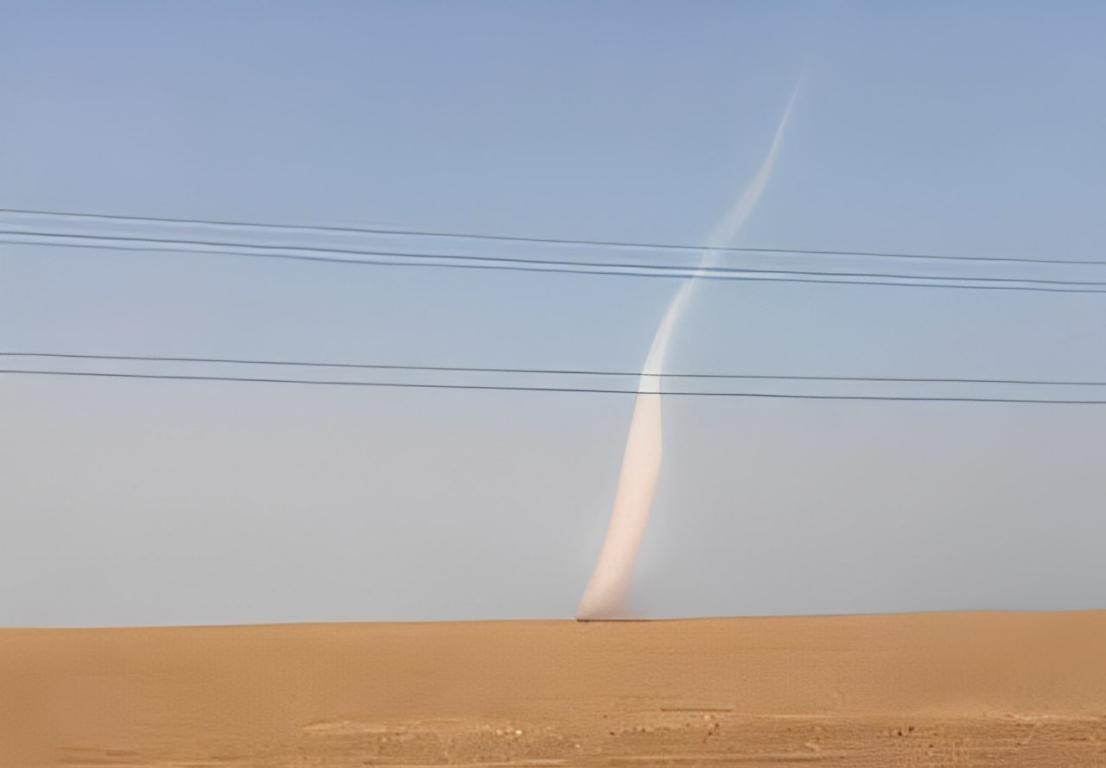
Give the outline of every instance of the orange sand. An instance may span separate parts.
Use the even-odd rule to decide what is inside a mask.
[[[0,766],[316,766],[323,767],[452,764],[472,766],[649,765],[1028,766],[1106,766],[1106,612],[1074,613],[983,613],[602,623],[559,621],[56,630],[0,630]]]

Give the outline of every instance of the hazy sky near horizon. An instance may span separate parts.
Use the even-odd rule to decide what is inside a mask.
[[[736,245],[1087,260],[1106,258],[1106,48],[1106,7],[1094,2],[306,3],[0,2],[0,207],[166,217],[700,244],[758,166],[801,71],[804,79],[771,179]],[[221,383],[0,377],[0,600],[0,625],[95,625],[571,616],[603,540],[633,399],[608,395],[358,389]],[[1106,407],[691,399],[665,401],[665,466],[631,597],[634,609],[647,616],[871,612],[943,609],[1105,607]],[[676,281],[621,277],[375,267],[0,244],[0,350],[638,371]],[[699,372],[1106,380],[1106,295],[738,282],[704,284],[673,339],[671,368]],[[482,254],[487,244],[386,237],[376,244]],[[733,388],[797,392],[858,392],[857,385],[806,387],[740,383]],[[804,269],[871,267],[832,256],[788,261]],[[100,363],[85,370],[172,372],[181,368]],[[498,245],[495,254],[550,256],[550,248]],[[41,221],[2,215],[2,230],[39,228]],[[864,394],[953,393],[872,385]],[[579,250],[572,255],[611,260],[640,255]],[[1023,274],[1007,265],[976,274]],[[48,365],[8,359],[3,368]]]

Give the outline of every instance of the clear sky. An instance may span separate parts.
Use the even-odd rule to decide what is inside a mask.
[[[771,180],[736,245],[1102,260],[1106,251],[1106,47],[1106,8],[1098,2],[342,3],[0,3],[0,207],[187,218],[480,232],[700,244],[760,163],[801,71],[804,79]],[[603,395],[387,390],[0,376],[0,584],[0,624],[197,623],[571,616],[606,528],[633,398]],[[631,600],[643,615],[823,613],[935,609],[1104,607],[1106,407],[688,399],[666,404],[665,465]],[[11,350],[638,370],[676,282],[622,277],[301,264],[211,255],[168,255],[0,245],[0,348]],[[671,367],[697,372],[1106,379],[1106,295],[717,282],[703,286],[675,335]],[[374,243],[480,254],[485,245],[389,237]],[[871,267],[846,258],[791,260],[805,269]],[[494,252],[535,258],[551,251],[517,244]],[[576,256],[626,259],[637,254],[581,251]]]

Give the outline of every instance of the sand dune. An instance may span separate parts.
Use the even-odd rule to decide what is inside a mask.
[[[953,614],[601,623],[557,621],[0,631],[0,766],[349,766],[428,765],[505,766],[618,765],[1106,766],[1106,612]]]

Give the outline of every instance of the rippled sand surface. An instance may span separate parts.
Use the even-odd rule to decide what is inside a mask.
[[[0,629],[0,765],[211,767],[266,766],[685,766],[1106,766],[1106,612],[1074,613],[973,613],[598,623],[547,621],[50,630]]]

